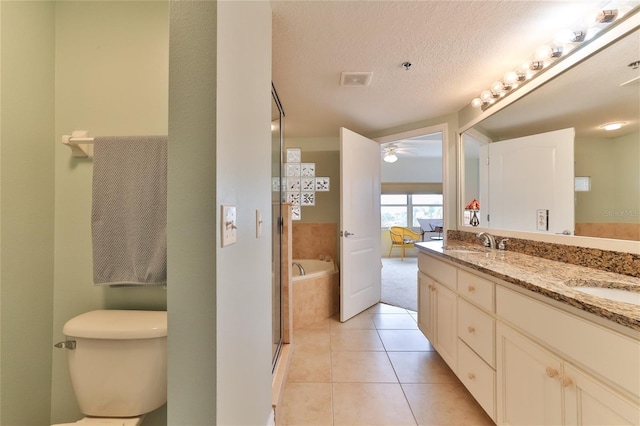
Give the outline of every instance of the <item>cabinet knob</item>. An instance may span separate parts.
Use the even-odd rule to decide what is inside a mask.
[[[468,328],[467,329],[469,333],[473,333],[475,332],[475,328],[472,326],[468,326]]]
[[[557,369],[551,367],[547,367],[546,369],[546,373],[549,378],[553,378],[558,377],[559,373]]]
[[[568,376],[564,374],[563,374],[559,376],[560,384],[561,382],[562,387],[567,387],[573,384],[573,380]]]
[[[475,380],[476,377],[474,373],[470,372],[467,375],[470,380]]]
[[[475,286],[471,285],[468,285],[468,291],[470,292],[474,292],[475,290]]]

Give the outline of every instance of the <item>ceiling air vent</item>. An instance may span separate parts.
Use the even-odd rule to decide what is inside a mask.
[[[373,72],[341,72],[340,86],[367,86],[370,84],[372,77]]]

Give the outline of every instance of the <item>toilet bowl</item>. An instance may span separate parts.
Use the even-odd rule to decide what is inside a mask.
[[[141,426],[144,415],[166,404],[167,386],[167,316],[165,311],[115,310],[98,310],[82,314],[67,321],[62,330],[67,339],[54,346],[66,349],[70,376],[77,402],[81,412],[85,417],[73,423],[58,424],[53,426],[75,425],[110,426]]]

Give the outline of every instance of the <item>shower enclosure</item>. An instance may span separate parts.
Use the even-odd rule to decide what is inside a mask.
[[[272,119],[271,123],[272,175],[272,296],[272,371],[275,370],[283,341],[282,289],[282,224],[282,187],[281,182],[282,174],[283,128],[284,112],[275,88],[272,82]]]

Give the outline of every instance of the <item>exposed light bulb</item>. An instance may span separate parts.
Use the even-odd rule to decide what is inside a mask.
[[[515,71],[511,71],[509,72],[508,72],[504,75],[503,80],[506,84],[511,86],[518,81],[518,75]]]
[[[535,58],[539,60],[544,60],[550,58],[552,54],[552,49],[550,46],[546,45],[542,46],[537,49],[535,54]]]
[[[544,67],[544,62],[540,61],[532,61],[529,65],[529,69],[533,71],[538,71],[543,69]]]
[[[493,83],[492,84],[490,90],[495,93],[498,94],[500,94],[504,92],[505,91],[505,87],[503,83],[501,81],[497,81]]]
[[[471,103],[473,107],[480,107],[484,109],[489,105],[494,104],[497,100],[516,88],[523,82],[534,77],[537,71],[542,70],[564,55],[568,54],[577,47],[577,43],[590,40],[595,37],[597,33],[609,23],[613,22],[628,13],[631,7],[627,10],[625,5],[621,9],[613,2],[607,5],[608,9],[591,9],[587,16],[583,15],[583,20],[577,25],[579,29],[567,29],[557,33],[551,45],[542,46],[536,51],[532,60],[505,74],[502,80],[492,83],[489,90],[482,91],[479,98],[473,99]]]
[[[540,47],[536,52],[535,56],[538,60],[542,61],[553,58],[557,58],[562,56],[562,47],[554,47],[546,45]]]

